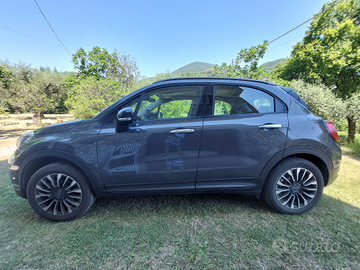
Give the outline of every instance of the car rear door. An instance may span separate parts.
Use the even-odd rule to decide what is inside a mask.
[[[196,185],[196,190],[202,192],[211,191],[215,189],[259,190],[260,184],[260,175],[264,167],[270,159],[284,150],[288,126],[287,107],[277,98],[267,91],[246,86],[236,85],[215,85],[208,99],[212,107],[211,114],[205,116],[199,159],[198,174]]]

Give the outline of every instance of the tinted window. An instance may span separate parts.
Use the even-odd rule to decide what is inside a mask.
[[[238,114],[255,113],[269,113],[275,111],[275,99],[270,95],[264,92],[259,90],[246,87],[232,86],[221,85],[217,85],[215,88],[215,98],[214,115]]]
[[[203,85],[193,85],[191,86],[180,86],[168,87],[155,90],[145,93],[140,106],[137,116],[137,121],[145,121],[163,119],[179,118],[183,118],[195,116],[198,108],[200,96],[203,89]]]

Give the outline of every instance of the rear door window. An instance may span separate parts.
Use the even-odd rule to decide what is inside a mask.
[[[275,98],[269,94],[260,90],[255,89],[247,87],[242,87],[234,85],[215,85],[214,110],[214,115],[230,115],[237,114],[260,113],[272,113],[276,111],[275,104]]]

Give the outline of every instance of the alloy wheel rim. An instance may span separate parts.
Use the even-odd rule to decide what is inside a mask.
[[[69,214],[77,210],[81,203],[83,198],[83,193],[81,187],[78,182],[71,177],[65,174],[59,173],[55,173],[44,176],[37,184],[35,190],[35,198],[37,203],[41,208],[41,209],[50,214],[58,216],[61,216]]]
[[[287,171],[281,175],[276,184],[276,197],[279,203],[283,206],[290,209],[299,209],[304,207],[308,205],[315,197],[318,191],[318,185],[317,180],[313,173],[307,169],[299,167],[297,168],[293,168]]]

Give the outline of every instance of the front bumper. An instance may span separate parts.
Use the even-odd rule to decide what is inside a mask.
[[[18,173],[19,169],[19,166],[14,165],[15,157],[14,153],[13,155],[9,157],[8,162],[11,167],[9,169],[9,173],[10,179],[14,188],[14,189],[17,194],[18,195],[22,197],[21,195],[19,181]]]
[[[12,165],[9,170],[9,173],[12,184],[16,193],[20,196],[21,196],[20,189],[19,181],[18,176],[19,167],[14,165]]]

